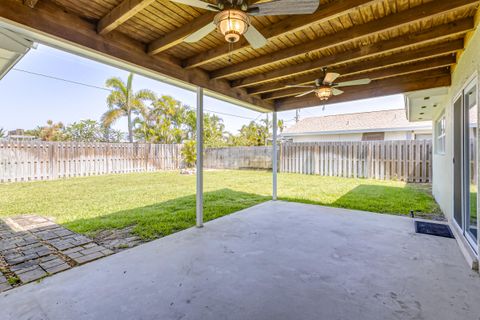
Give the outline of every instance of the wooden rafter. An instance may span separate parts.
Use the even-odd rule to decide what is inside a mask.
[[[377,0],[353,0],[349,1],[336,1],[322,5],[314,14],[295,16],[285,19],[261,29],[260,32],[269,40],[294,32],[307,28],[315,24],[321,23],[338,17],[354,10],[360,6],[376,1]],[[249,43],[243,38],[230,48],[226,45],[219,46],[185,60],[184,65],[187,68],[197,67],[218,59],[234,54],[246,48],[250,47]]]
[[[410,9],[348,29],[298,45],[277,51],[227,67],[212,71],[210,75],[215,79],[225,78],[247,71],[293,58],[302,56],[308,53],[317,51],[333,47],[382,32],[404,26],[423,19],[464,7],[470,6],[479,2],[477,0],[451,0],[447,1],[436,1],[425,3],[414,8]]]
[[[148,53],[151,55],[157,54],[183,42],[184,39],[197,30],[202,28],[212,22],[215,16],[215,13],[208,13],[200,16],[196,18],[192,21],[156,40],[149,44],[148,49]]]
[[[163,36],[160,38],[155,40],[149,44],[147,50],[150,55],[158,54],[183,42],[183,40],[194,32],[202,28],[211,23],[214,19],[216,12],[208,12],[194,19],[188,23]],[[260,1],[261,0],[254,0],[250,2],[253,3]]]
[[[431,67],[455,64],[455,54],[451,54],[451,49],[454,48],[442,47],[442,50],[436,51],[436,56],[432,56],[432,52],[439,47],[433,46],[430,50],[422,49],[396,53],[391,55],[359,63],[355,63],[342,68],[335,68],[329,69],[329,72],[335,72],[341,74],[341,82],[346,77],[354,74],[363,73],[382,68],[384,69],[390,67],[414,62],[418,61],[418,64],[427,67]],[[246,90],[250,94],[261,94],[281,90],[288,84],[296,84],[298,85],[314,83],[319,77],[321,73],[312,73],[297,77],[283,80],[279,82],[273,82]]]
[[[27,7],[33,8],[35,7],[39,0],[23,0],[24,5],[29,6]]]
[[[99,34],[104,35],[112,31],[119,26],[139,12],[149,6],[157,0],[124,0],[117,6],[99,21],[97,26],[97,30]]]
[[[283,68],[243,78],[232,82],[233,87],[246,87],[253,86],[283,78],[297,76],[334,65],[355,61],[398,50],[409,47],[413,45],[425,44],[443,39],[447,39],[455,35],[464,34],[473,28],[473,21],[471,17],[447,24],[437,26],[427,30],[409,35],[395,38],[359,48],[330,56],[326,56],[316,60],[298,64]],[[457,40],[456,46],[463,46],[463,40]],[[438,51],[438,46],[433,48]],[[430,54],[435,55],[435,51]]]
[[[312,94],[301,98],[290,97],[276,100],[275,105],[276,111],[282,111],[344,102],[396,94],[439,87],[451,86],[451,75],[449,70],[436,70],[434,71],[425,71],[392,78],[373,81],[368,86],[362,86],[345,88],[345,93],[341,95],[332,98],[325,102],[321,102],[316,96]]]
[[[378,80],[422,71],[439,69],[449,67],[457,62],[455,54],[446,56],[434,58],[423,61],[419,61],[408,64],[390,67],[344,77],[340,77],[337,82],[357,80],[365,78],[368,78],[372,80]],[[268,100],[272,100],[291,96],[295,96],[306,91],[306,88],[284,88],[284,89],[274,92],[267,93],[262,95],[262,99]]]
[[[106,55],[134,66],[162,75],[204,88],[233,99],[237,99],[266,110],[272,109],[272,104],[247,94],[245,90],[232,89],[227,81],[210,80],[208,74],[200,69],[185,70],[173,60],[158,56],[153,57],[146,54],[144,45],[132,39],[121,33],[114,31],[105,36],[98,35],[95,30],[95,26],[90,22],[68,13],[57,5],[49,1],[42,2],[34,11],[13,0],[3,0],[0,10],[0,19],[27,27],[63,41],[102,55]]]

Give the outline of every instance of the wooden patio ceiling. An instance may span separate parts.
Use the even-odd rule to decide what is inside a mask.
[[[297,16],[268,16],[252,18],[252,23],[268,40],[267,46],[254,50],[244,39],[230,47],[218,32],[214,32],[197,43],[187,43],[182,41],[194,31],[211,22],[215,13],[164,0],[2,0],[0,6],[0,21],[8,22],[129,63],[175,79],[193,84],[227,97],[268,110],[286,110],[320,105],[318,98],[313,94],[298,98],[293,97],[303,89],[286,88],[286,84],[308,84],[319,78],[323,67],[341,74],[340,82],[368,77],[373,80],[369,85],[343,88],[344,94],[330,99],[327,103],[333,103],[444,86],[449,86],[451,81],[450,68],[456,63],[457,55],[464,47],[465,34],[474,28],[474,19],[480,0],[321,0],[319,8],[314,14]]]

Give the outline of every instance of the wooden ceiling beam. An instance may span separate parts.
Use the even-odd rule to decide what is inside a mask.
[[[117,6],[113,9],[100,20],[97,25],[97,32],[102,35],[104,35],[112,31],[135,15],[142,10],[154,3],[157,0],[124,0]]]
[[[327,49],[369,36],[375,35],[379,33],[398,28],[431,17],[458,9],[471,6],[479,2],[478,0],[451,0],[447,1],[434,1],[422,4],[418,6],[395,14],[389,15],[379,19],[338,32],[306,42],[302,44],[280,50],[230,66],[215,70],[210,73],[212,79],[216,79],[227,78],[248,71],[273,64],[290,59],[304,56],[309,53]]]
[[[25,0],[23,1],[24,5],[25,5],[33,9],[35,7],[39,0]]]
[[[283,111],[325,105],[384,96],[440,87],[451,86],[451,75],[449,70],[439,70],[437,71],[425,71],[392,78],[373,81],[369,85],[365,86],[354,87],[346,88],[345,93],[341,95],[333,97],[326,102],[322,102],[313,94],[299,98],[290,97],[280,99],[275,101],[275,107],[276,111]]]
[[[183,42],[183,40],[194,32],[204,27],[212,22],[216,14],[217,13],[210,13],[210,12],[200,16],[196,18],[192,21],[158,39],[155,40],[148,45],[148,54],[153,55],[160,53]]]
[[[419,61],[408,64],[380,69],[368,72],[342,77],[335,82],[339,82],[357,80],[367,78],[374,80],[384,79],[422,71],[430,70],[443,69],[455,64],[457,56],[453,55],[446,56],[430,59],[423,61]],[[278,91],[262,94],[262,99],[267,100],[273,100],[291,96],[295,96],[307,91],[309,90],[305,88],[285,88]]]
[[[314,14],[308,15],[301,15],[289,17],[259,30],[269,41],[278,37],[304,29],[316,24],[322,23],[353,11],[359,7],[377,1],[375,0],[360,0],[342,1],[337,0],[320,6]],[[243,36],[240,41],[232,45],[230,49],[226,44],[216,47],[185,60],[183,64],[186,68],[198,67],[218,59],[224,58],[231,54],[235,54],[242,50],[251,47]]]
[[[318,59],[263,73],[254,75],[233,81],[232,82],[232,87],[248,87],[289,77],[293,77],[319,70],[325,67],[331,67],[335,65],[356,61],[376,56],[377,55],[397,51],[415,45],[426,44],[431,42],[449,38],[456,36],[463,35],[474,28],[473,18],[467,18],[461,20],[442,25],[437,26],[430,29],[405,36],[402,36],[358,48]],[[463,45],[463,40],[456,40],[462,43],[455,43],[456,46]]]
[[[14,0],[3,0],[0,9],[0,21],[12,23],[37,32],[41,35],[46,36],[53,42],[55,41],[64,43],[82,50],[108,57],[113,60],[122,62],[132,67],[140,68],[146,71],[172,79],[202,87],[225,97],[243,102],[248,105],[269,110],[273,109],[273,103],[265,101],[247,94],[246,90],[232,89],[227,81],[212,80],[205,71],[198,69],[185,70],[178,64],[164,56],[149,56],[145,51],[145,45],[119,32],[114,31],[104,36],[97,34],[95,24],[67,12],[51,1],[44,0],[39,3],[34,11]]]
[[[147,50],[148,54],[153,55],[158,54],[183,42],[183,40],[194,32],[204,27],[212,22],[217,13],[215,12],[207,12],[186,24],[175,30],[167,34],[162,37],[155,40],[150,43]],[[251,3],[255,3],[261,0],[252,0]],[[228,44],[226,47],[228,48]]]
[[[456,64],[456,55],[449,52],[451,54],[441,56],[440,52],[438,57],[432,57],[431,52],[427,51],[426,57],[421,53],[426,51],[420,51],[402,52],[394,54],[362,63],[357,63],[341,68],[334,68],[328,71],[331,72],[335,72],[341,75],[339,79],[343,79],[348,76],[377,69],[390,67],[417,61],[425,66],[431,65]],[[285,86],[292,84],[296,84],[300,85],[305,84],[315,83],[315,80],[319,78],[320,74],[318,73],[312,73],[289,79],[284,80],[277,82],[273,82],[246,90],[250,94],[262,94],[281,90],[285,89]],[[429,60],[418,61],[426,58]]]
[[[406,52],[400,52],[377,59],[365,61],[360,61],[342,68],[332,68],[327,71],[341,74],[340,79],[359,73],[363,73],[377,69],[391,67],[413,62],[418,61],[419,64],[438,65],[445,63],[455,62],[455,56],[449,48],[444,46],[430,46],[432,47],[423,48]],[[276,91],[283,90],[286,85],[293,84],[308,84],[313,83],[322,75],[319,73],[311,73],[277,82],[272,82],[246,90],[250,94],[262,94]],[[433,51],[437,55],[432,55]]]

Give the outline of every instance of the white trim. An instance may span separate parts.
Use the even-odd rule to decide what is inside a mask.
[[[311,132],[305,132],[293,133],[285,132],[280,135],[281,137],[300,136],[321,135],[342,134],[357,133],[380,132],[391,132],[404,131],[427,130],[432,130],[432,126],[417,126],[413,127],[409,127],[389,128],[362,129],[348,130],[321,131]]]

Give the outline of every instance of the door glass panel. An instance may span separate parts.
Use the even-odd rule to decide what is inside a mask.
[[[463,225],[464,215],[462,210],[463,206],[463,191],[462,184],[463,180],[462,171],[462,164],[463,160],[462,151],[462,144],[463,140],[462,127],[463,129],[462,123],[463,119],[462,114],[463,107],[462,100],[462,95],[460,95],[458,99],[454,103],[454,116],[453,131],[454,141],[453,145],[454,155],[454,218],[459,227],[463,229]]]
[[[468,146],[469,152],[468,156],[469,186],[469,206],[467,209],[466,226],[465,230],[475,243],[477,242],[477,188],[478,190],[477,181],[477,173],[478,169],[477,150],[478,143],[477,134],[477,129],[478,127],[477,122],[478,114],[476,96],[477,88],[475,86],[465,92],[464,101],[465,107],[468,111]]]

